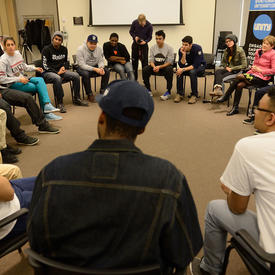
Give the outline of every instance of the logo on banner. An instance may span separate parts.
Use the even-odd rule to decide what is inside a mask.
[[[272,27],[272,19],[266,14],[260,14],[255,20],[253,26],[253,33],[256,38],[260,40],[261,40],[271,33]]]

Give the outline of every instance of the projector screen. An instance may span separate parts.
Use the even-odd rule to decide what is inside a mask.
[[[169,0],[171,1],[163,0],[90,0],[90,25],[95,26],[122,25],[131,25],[132,21],[137,19],[138,15],[142,13],[145,14],[148,20],[151,24],[160,25],[172,25],[183,24],[182,13],[182,0]]]

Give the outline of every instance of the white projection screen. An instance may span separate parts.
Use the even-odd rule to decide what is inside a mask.
[[[127,25],[130,25],[137,17],[141,13],[145,14],[148,20],[151,23],[155,25],[174,25],[183,24],[182,13],[182,5],[181,0],[113,0],[90,0],[90,20],[89,24],[93,26]]]

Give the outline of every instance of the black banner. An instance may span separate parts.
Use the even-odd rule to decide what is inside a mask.
[[[249,64],[247,65],[252,65],[252,64],[254,60],[254,56],[257,49],[261,48],[263,38],[267,36],[267,35],[271,35],[275,36],[275,27],[274,29],[273,25],[275,22],[275,11],[258,11],[250,10],[249,15],[248,24],[247,28],[246,39],[244,47],[248,60]]]

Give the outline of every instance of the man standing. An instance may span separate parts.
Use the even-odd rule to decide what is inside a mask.
[[[135,80],[135,78],[132,65],[130,61],[130,56],[126,47],[122,44],[118,42],[118,34],[113,32],[110,36],[110,40],[109,42],[105,42],[103,46],[104,55],[106,59],[108,62],[108,67],[112,68],[113,70],[119,74],[121,79],[124,80],[128,79],[131,80]],[[127,72],[127,76],[126,78],[126,74]]]
[[[104,65],[104,61],[103,52],[102,48],[97,45],[98,41],[98,37],[92,33],[88,37],[86,42],[78,48],[76,56],[78,66],[77,71],[82,77],[86,93],[89,101],[91,102],[95,102],[95,100],[91,89],[91,85],[90,78],[95,77],[101,76],[101,84],[100,93],[102,94],[105,90],[108,84],[110,73],[108,69]]]
[[[111,83],[102,96],[98,95],[98,99],[101,110],[97,124],[99,138],[85,151],[57,158],[43,169],[37,179],[30,211],[28,234],[31,247],[37,252],[49,257],[74,265],[99,269],[110,269],[128,267],[134,267],[151,264],[159,264],[163,270],[167,268],[174,268],[178,271],[185,270],[186,266],[198,252],[202,245],[202,238],[194,202],[185,177],[174,165],[165,160],[144,154],[134,144],[138,135],[142,134],[153,113],[154,103],[147,90],[136,82],[127,80],[119,80]]]
[[[65,113],[66,111],[65,107],[63,102],[64,92],[62,85],[62,81],[72,81],[73,83],[74,96],[73,103],[74,105],[83,106],[88,106],[88,104],[81,101],[80,96],[80,80],[79,76],[76,72],[68,71],[68,52],[67,48],[62,45],[63,39],[63,35],[61,31],[56,31],[53,36],[52,40],[52,44],[48,45],[42,51],[42,62],[44,71],[42,75],[46,83],[53,83],[53,88],[55,96],[57,99],[58,107],[61,113]]]
[[[133,39],[132,48],[132,62],[135,75],[135,80],[139,79],[138,78],[138,61],[141,60],[142,65],[142,69],[146,66],[148,65],[148,44],[151,40],[152,38],[153,28],[150,22],[146,20],[146,16],[144,14],[140,14],[137,19],[132,22],[131,27],[129,32]]]
[[[177,75],[177,95],[174,101],[176,103],[180,102],[184,98],[183,83],[183,76],[190,76],[191,86],[191,94],[189,99],[188,104],[195,104],[198,98],[197,81],[197,76],[201,76],[204,74],[206,63],[204,59],[203,52],[201,46],[196,44],[193,44],[193,40],[191,36],[185,36],[182,40],[182,46],[179,50],[179,59],[178,63],[179,67],[176,73]]]
[[[173,69],[172,65],[174,60],[173,48],[164,42],[166,36],[164,32],[161,30],[155,33],[156,37],[156,44],[150,48],[149,65],[143,68],[143,77],[144,83],[151,96],[152,94],[150,84],[150,77],[153,73],[153,75],[159,75],[164,76],[167,82],[167,90],[161,97],[160,95],[161,100],[167,100],[171,98],[171,93],[173,78]]]
[[[273,86],[260,100],[259,105],[255,111],[255,122],[254,127],[264,134],[260,135],[247,137],[240,140],[236,145],[232,156],[221,178],[222,189],[227,196],[227,200],[219,200],[211,201],[208,206],[205,217],[205,229],[204,256],[201,262],[196,258],[192,264],[193,274],[221,274],[226,245],[227,232],[234,236],[237,230],[244,229],[257,241],[266,252],[271,253],[275,253],[275,220],[274,216],[275,210],[275,176],[274,172],[275,162],[275,90]],[[255,194],[256,209],[256,213],[247,209],[251,194]]]

